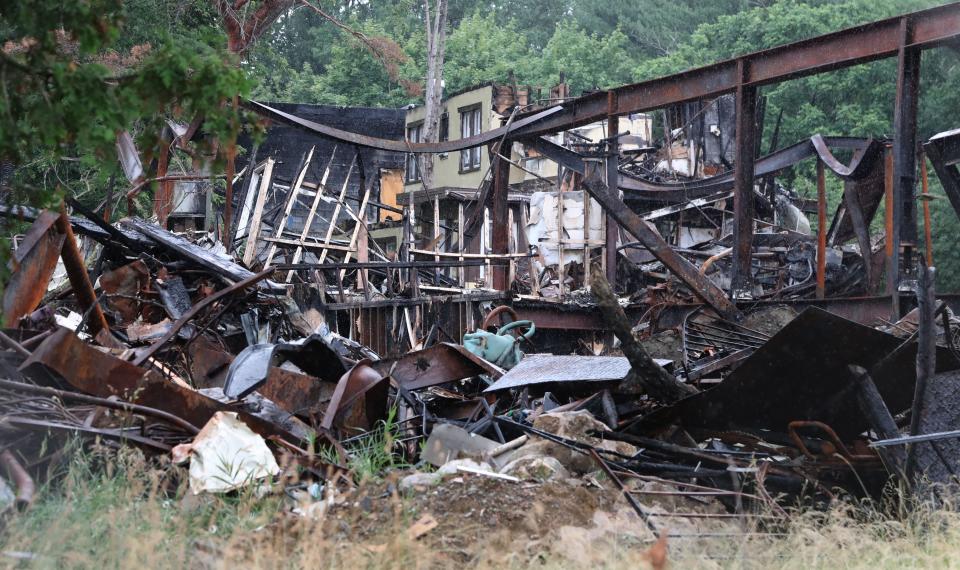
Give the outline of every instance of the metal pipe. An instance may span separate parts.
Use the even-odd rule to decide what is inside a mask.
[[[0,332],[0,342],[6,346],[22,356],[26,357],[30,356],[31,352],[25,348],[20,344],[1,331]]]
[[[0,461],[6,469],[8,474],[13,481],[17,489],[16,502],[20,507],[25,507],[30,505],[33,501],[36,487],[34,481],[9,449],[0,453]]]

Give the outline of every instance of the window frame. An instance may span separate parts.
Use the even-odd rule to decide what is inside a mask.
[[[482,133],[482,103],[476,103],[458,108],[458,113],[460,121],[460,138],[463,139],[478,135]],[[482,164],[482,159],[481,146],[460,151],[459,166],[459,170],[460,174],[476,171],[480,169]],[[470,124],[466,123],[465,119],[469,120]]]
[[[415,153],[407,153],[406,157],[404,173],[404,180],[405,184],[422,183],[422,174],[420,170],[420,166]],[[405,137],[408,142],[415,143],[422,142],[423,134],[424,121],[421,120],[416,122],[410,123],[405,126]],[[410,140],[411,131],[415,132],[416,140]]]

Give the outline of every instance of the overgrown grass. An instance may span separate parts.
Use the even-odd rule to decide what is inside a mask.
[[[403,469],[411,466],[398,458],[395,447],[400,434],[400,429],[396,422],[397,408],[392,406],[388,411],[386,418],[378,422],[376,428],[351,444],[347,446],[346,466],[350,469],[358,483],[378,481],[385,471],[392,469]],[[321,449],[320,454],[321,458],[330,463],[339,463],[340,459],[335,449],[328,446]]]
[[[78,451],[55,483],[41,489],[36,503],[27,511],[8,516],[0,533],[0,568],[30,567],[43,568],[432,568],[449,567],[451,561],[434,542],[410,540],[405,533],[411,522],[400,507],[394,520],[383,521],[383,532],[358,540],[338,531],[336,521],[291,516],[288,501],[280,491],[261,498],[248,491],[227,495],[193,497],[185,486],[185,472],[180,468],[149,463],[133,450],[110,455]],[[671,568],[960,568],[960,515],[951,509],[915,508],[909,513],[886,513],[874,507],[844,503],[827,512],[795,512],[781,536],[674,539],[668,544]],[[528,536],[514,529],[495,536],[482,533],[470,537],[472,567],[574,568],[583,566],[551,553],[549,538],[528,551]],[[598,567],[631,569],[646,568],[642,550],[626,547],[622,536],[615,534],[585,544]],[[382,458],[370,457],[363,460],[372,471]],[[14,559],[8,553],[29,553],[31,560]],[[477,526],[463,520],[463,534]],[[530,509],[532,505],[515,505],[519,509]]]

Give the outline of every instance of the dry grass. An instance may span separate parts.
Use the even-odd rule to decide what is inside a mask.
[[[46,489],[30,510],[8,517],[0,534],[0,567],[73,568],[428,568],[458,566],[485,567],[583,568],[585,559],[598,567],[633,569],[647,567],[643,545],[618,521],[605,536],[586,533],[576,560],[560,555],[553,545],[570,539],[568,534],[530,543],[525,537],[501,532],[470,537],[476,551],[454,557],[443,549],[441,537],[416,541],[406,533],[415,518],[398,498],[393,521],[379,533],[359,540],[345,539],[330,519],[311,520],[289,514],[289,503],[280,492],[261,498],[251,495],[188,498],[175,469],[150,467],[136,453],[124,453],[105,462],[99,455],[79,453],[60,479]],[[919,508],[908,515],[890,516],[870,507],[844,505],[827,512],[795,513],[783,536],[758,538],[673,540],[668,544],[671,568],[960,568],[960,515],[950,510]],[[10,556],[26,552],[34,557],[27,561]]]

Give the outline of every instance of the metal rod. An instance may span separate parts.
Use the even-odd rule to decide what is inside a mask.
[[[177,416],[155,408],[118,400],[112,400],[70,391],[66,391],[12,381],[0,379],[0,386],[14,390],[39,394],[86,403],[108,408],[118,409],[126,411],[155,417],[180,427],[192,435],[198,434],[200,430],[196,426]]]

